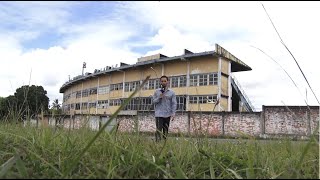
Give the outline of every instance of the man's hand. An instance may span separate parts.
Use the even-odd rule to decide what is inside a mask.
[[[175,115],[172,115],[171,117],[171,121],[173,121],[175,119]]]

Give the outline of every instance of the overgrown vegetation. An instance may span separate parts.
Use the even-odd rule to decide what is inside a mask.
[[[302,141],[279,140],[275,141],[249,139],[225,140],[205,138],[201,139],[180,137],[170,137],[167,142],[155,143],[149,136],[138,134],[123,134],[114,132],[110,133],[104,132],[99,135],[83,155],[82,151],[98,133],[85,128],[70,131],[65,129],[43,128],[37,128],[29,126],[24,127],[11,124],[0,124],[0,162],[1,166],[0,173],[0,178],[313,178],[319,178],[319,146],[314,137],[310,142]],[[79,161],[75,161],[80,154]],[[74,167],[70,167],[74,163]]]
[[[171,137],[160,143],[155,143],[149,136],[143,135],[138,132],[133,134],[123,134],[114,129],[109,133],[104,130],[108,123],[104,124],[98,133],[85,128],[74,130],[46,127],[37,128],[19,123],[7,123],[0,123],[0,178],[157,178],[279,178],[319,178],[319,146],[317,140],[313,137],[308,141],[298,141],[282,140],[272,141],[249,139],[224,140],[202,137],[193,138],[181,137]],[[108,122],[115,118],[119,112],[143,86],[149,77],[140,85],[110,118]]]
[[[47,96],[47,92],[42,86],[30,85],[32,86],[27,85],[17,88],[14,94],[7,97],[0,97],[0,121],[16,121],[14,122],[20,121],[31,118],[36,119],[36,116],[42,113],[49,114],[55,114],[53,115],[61,114],[61,105],[57,99],[54,100],[49,110],[49,99]]]

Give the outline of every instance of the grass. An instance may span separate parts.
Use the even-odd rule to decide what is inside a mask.
[[[154,143],[150,136],[136,133],[128,134],[103,132],[96,138],[97,132],[84,128],[77,130],[56,129],[48,127],[37,128],[29,126],[24,127],[16,124],[0,124],[0,178],[157,178],[265,178],[319,178],[319,143],[314,139],[307,141],[239,139],[226,140],[207,138],[170,137],[166,142]],[[94,137],[95,140],[87,150],[83,151]]]

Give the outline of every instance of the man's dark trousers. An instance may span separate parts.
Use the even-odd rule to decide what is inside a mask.
[[[156,128],[157,128],[155,136],[156,136],[156,140],[157,142],[161,140],[161,134],[165,140],[166,140],[166,139],[168,132],[170,121],[170,117],[165,118],[163,117],[156,117]]]

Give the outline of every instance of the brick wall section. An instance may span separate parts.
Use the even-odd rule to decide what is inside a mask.
[[[317,130],[318,134],[319,134],[320,130],[318,125],[320,120],[319,117],[319,107],[317,108],[312,108],[311,111],[311,116],[310,114],[311,122],[311,133],[312,133]]]
[[[225,135],[234,136],[241,136],[244,134],[253,136],[257,136],[261,134],[261,120],[260,122],[261,117],[261,113],[232,113],[230,114],[226,114],[224,118],[224,121]]]
[[[188,133],[188,129],[189,125],[188,120],[188,114],[186,113],[176,113],[175,119],[174,120],[170,122],[169,131],[169,133],[181,133],[185,134]],[[153,123],[155,127],[155,120],[154,119]]]
[[[140,132],[155,132],[156,128],[155,121],[154,113],[142,113],[144,114],[139,114],[138,117],[138,123],[139,121],[138,127]]]
[[[217,114],[209,113],[191,113],[190,116],[190,133],[193,134],[212,135],[216,135],[214,136],[221,135],[223,134],[222,124],[223,125],[221,113]]]
[[[305,136],[310,134],[311,130],[315,129],[317,125],[317,119],[319,116],[319,107],[312,106],[310,112],[308,112],[307,107],[303,106],[304,107],[298,106],[293,106],[289,107],[264,107],[263,111],[265,116],[265,134],[275,134],[298,135]]]
[[[170,121],[169,133],[198,134],[204,135],[219,136],[223,135],[230,136],[240,136],[244,134],[252,136],[268,137],[286,135],[295,135],[305,137],[313,133],[316,129],[319,122],[319,106],[309,106],[310,110],[305,106],[291,106],[287,107],[283,106],[263,106],[263,112],[247,112],[243,113],[235,112],[192,112],[177,113],[174,121]],[[116,124],[116,122],[119,123],[118,130],[122,132],[135,132],[137,129],[141,132],[155,132],[156,129],[154,113],[152,112],[148,113],[144,112],[137,115],[119,115],[106,129],[107,131],[112,129]],[[48,126],[56,126],[55,121],[61,119],[60,124],[61,125],[66,128],[78,129],[85,126],[97,131],[104,123],[109,122],[109,117],[105,116],[97,116],[93,115],[89,116],[85,115],[76,115],[72,117],[68,116],[61,116],[55,117],[47,116],[43,118],[48,121]]]
[[[118,116],[117,119],[118,123],[119,121],[119,126],[118,130],[123,132],[125,131],[130,132],[135,131],[136,122],[138,119],[138,128],[140,132],[155,132],[156,130],[156,125],[155,120],[154,113],[143,113],[143,114],[136,116],[138,117],[132,116]],[[170,122],[169,134],[170,133],[188,133],[188,116],[186,113],[182,114],[177,113],[176,116],[175,120]]]
[[[134,132],[135,128],[135,121],[136,117],[134,116],[118,116],[117,119],[118,124],[119,122],[118,131],[123,132]]]

